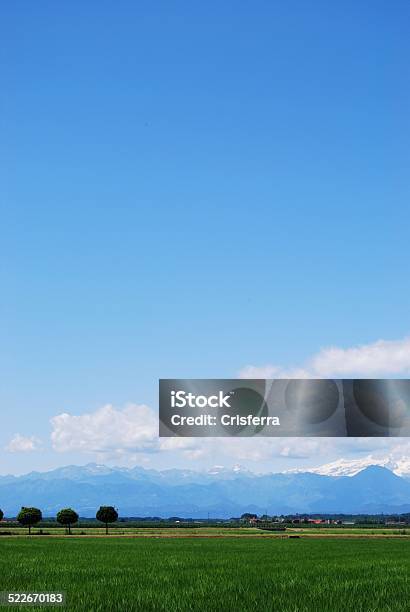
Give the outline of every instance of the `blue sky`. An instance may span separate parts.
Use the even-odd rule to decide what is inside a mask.
[[[1,472],[18,472],[87,460],[74,444],[65,452],[52,449],[50,419],[64,413],[75,415],[93,414],[109,403],[121,410],[128,402],[156,409],[158,377],[233,377],[247,366],[275,365],[286,369],[302,366],[325,347],[371,346],[380,339],[401,343],[409,334],[410,293],[407,281],[409,256],[409,128],[408,33],[410,9],[406,1],[318,2],[195,3],[133,2],[10,3],[2,8],[0,183],[1,210],[0,241],[1,256],[0,451]],[[180,465],[192,459],[176,449],[164,454],[150,450],[128,460]],[[5,450],[14,435],[40,439],[42,451],[25,452]],[[263,466],[285,468],[286,459],[270,457]],[[393,374],[406,375],[410,368],[407,357]],[[218,448],[199,466],[220,458]]]

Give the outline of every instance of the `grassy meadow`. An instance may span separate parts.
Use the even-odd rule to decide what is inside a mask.
[[[166,537],[222,537],[255,537],[274,538],[296,534],[306,537],[339,537],[350,536],[364,537],[368,536],[391,537],[410,537],[410,526],[401,527],[385,527],[379,526],[373,527],[337,526],[320,526],[310,527],[298,526],[286,527],[286,532],[264,530],[256,527],[242,526],[232,527],[216,526],[206,526],[194,527],[182,525],[169,527],[155,526],[133,527],[116,525],[109,525],[109,536]],[[31,531],[32,535],[51,536],[63,536],[67,534],[67,528],[59,526],[34,526]],[[73,536],[100,536],[105,535],[105,527],[86,527],[75,525],[70,529]],[[0,536],[26,536],[29,528],[14,525],[10,527],[0,528]]]
[[[0,591],[65,591],[67,599],[65,609],[81,612],[126,610],[157,611],[214,611],[271,610],[276,612],[319,611],[408,611],[410,595],[410,539],[398,539],[286,538],[217,538],[213,539],[141,538],[71,538],[26,538],[4,537],[0,539]]]

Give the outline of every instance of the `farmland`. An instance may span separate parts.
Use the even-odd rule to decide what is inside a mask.
[[[109,537],[170,537],[174,538],[191,537],[231,537],[246,538],[250,537],[265,538],[281,538],[291,535],[299,535],[304,538],[329,537],[365,537],[369,536],[380,537],[397,537],[410,539],[410,527],[391,528],[375,527],[302,527],[287,527],[285,532],[264,530],[252,527],[188,527],[184,526],[178,527],[123,527],[115,525],[109,527]],[[60,526],[32,527],[32,536],[64,536],[67,532],[66,528]],[[73,536],[105,536],[105,527],[91,527],[73,526],[72,531]],[[27,536],[27,527],[13,526],[0,529],[0,536]]]
[[[0,563],[1,591],[66,591],[68,610],[172,610],[247,610],[264,609],[288,612],[322,610],[342,611],[351,610],[363,611],[374,610],[407,611],[410,592],[410,542],[407,537],[378,539],[370,537],[345,539],[336,537],[291,539],[279,537],[164,538],[74,537],[5,537],[0,538]]]

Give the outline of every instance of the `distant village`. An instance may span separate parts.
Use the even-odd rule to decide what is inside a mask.
[[[334,518],[327,516],[296,515],[284,516],[273,516],[263,515],[259,516],[252,513],[244,513],[240,518],[241,522],[246,523],[251,526],[260,527],[267,525],[278,526],[288,524],[310,526],[318,525],[353,526],[368,524],[375,524],[389,526],[393,527],[406,526],[410,524],[410,514],[406,514],[397,516],[389,516],[381,515],[365,517],[361,516],[344,518]]]

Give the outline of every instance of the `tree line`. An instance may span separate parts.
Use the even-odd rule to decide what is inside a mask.
[[[17,521],[23,526],[28,527],[29,533],[31,535],[31,528],[42,520],[42,513],[40,509],[33,507],[22,507],[17,517]],[[96,514],[96,519],[105,524],[106,534],[108,534],[108,525],[117,521],[118,519],[118,512],[113,506],[100,506]],[[57,514],[56,519],[58,523],[68,528],[69,535],[71,533],[71,527],[77,523],[79,519],[79,516],[77,512],[71,508],[63,508]],[[4,515],[3,511],[0,508],[0,521],[3,519]]]

